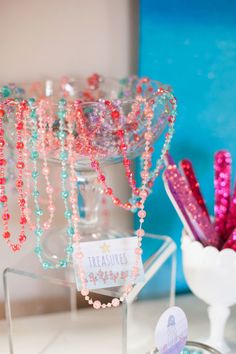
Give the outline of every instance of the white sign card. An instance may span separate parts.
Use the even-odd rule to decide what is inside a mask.
[[[80,242],[80,250],[83,254],[83,258],[79,258],[78,245],[74,244],[73,260],[77,289],[81,291],[81,283],[79,273],[79,262],[81,262],[83,272],[85,273],[85,280],[87,289],[97,289],[121,286],[124,285],[133,284],[144,281],[144,271],[141,256],[136,255],[135,250],[137,247],[138,241],[137,237],[128,237],[126,238],[122,238],[85,242]],[[138,272],[137,276],[133,277],[133,268],[135,264],[138,256],[139,257],[138,264]]]
[[[184,312],[181,308],[174,306],[166,310],[160,317],[156,327],[155,334],[155,343],[159,353],[164,354],[180,354],[184,347],[186,343],[188,335],[188,322],[186,316]]]

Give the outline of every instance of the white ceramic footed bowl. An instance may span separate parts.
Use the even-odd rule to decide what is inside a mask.
[[[193,241],[183,230],[182,239],[182,252],[184,273],[189,287],[194,294],[208,304],[212,306],[229,307],[236,303],[236,252],[230,249],[226,249],[219,251],[215,248],[211,246],[203,247],[201,243],[197,241]]]

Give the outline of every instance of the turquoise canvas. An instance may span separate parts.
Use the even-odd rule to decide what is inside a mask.
[[[167,1],[151,0],[140,0],[140,36],[139,75],[150,77],[171,85],[178,100],[178,115],[176,125],[176,132],[171,147],[171,153],[176,161],[185,158],[190,158],[193,162],[205,198],[210,212],[213,213],[213,156],[215,151],[222,148],[230,150],[233,156],[235,168],[236,162],[236,38],[236,2],[232,0],[222,1],[203,1],[171,0]],[[178,248],[177,290],[181,292],[187,289],[182,269],[181,260],[180,242],[182,227],[177,215],[166,195],[161,178],[155,184],[154,190],[147,203],[148,216],[145,224],[146,230],[150,232],[169,235],[176,241]],[[146,289],[146,296],[156,295],[160,290],[165,288],[165,269],[159,282],[159,290],[153,289]],[[137,171],[139,166],[137,161]]]

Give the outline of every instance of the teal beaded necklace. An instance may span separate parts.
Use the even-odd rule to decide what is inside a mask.
[[[59,123],[58,139],[60,140],[60,149],[61,171],[61,195],[64,203],[65,209],[64,215],[68,223],[67,232],[68,239],[65,251],[66,255],[64,259],[61,259],[56,263],[43,259],[42,253],[41,240],[44,231],[41,225],[41,218],[43,214],[42,210],[39,205],[39,198],[38,181],[39,173],[37,165],[37,161],[39,157],[39,154],[37,150],[38,139],[37,126],[38,117],[35,109],[31,107],[31,111],[30,116],[32,120],[32,132],[30,142],[31,148],[32,150],[30,156],[33,163],[33,167],[32,176],[34,183],[33,195],[35,207],[36,223],[35,233],[36,237],[36,244],[35,251],[44,269],[50,269],[65,268],[70,263],[73,250],[73,240],[74,230],[72,218],[72,212],[70,208],[69,197],[69,193],[66,182],[69,176],[67,169],[68,152],[66,149],[66,142],[67,134],[65,130],[66,104],[66,100],[62,99],[59,102],[57,116]]]
[[[41,217],[43,215],[43,211],[40,207],[39,202],[39,197],[40,193],[38,187],[38,178],[40,174],[39,175],[38,166],[38,162],[39,154],[37,150],[38,148],[38,136],[37,119],[37,115],[36,108],[33,107],[34,100],[30,99],[29,101],[30,111],[29,117],[31,121],[31,137],[29,140],[29,148],[31,149],[30,158],[32,161],[33,166],[32,171],[32,176],[34,187],[33,185],[33,190],[32,195],[34,200],[35,208],[36,224],[34,232],[37,237],[41,237],[43,233],[43,230],[40,225]]]
[[[39,196],[40,194],[38,186],[38,179],[39,175],[38,166],[38,162],[39,154],[37,150],[38,146],[38,137],[39,139],[37,123],[38,118],[36,108],[34,108],[34,104],[35,100],[30,98],[28,101],[30,107],[30,111],[29,116],[31,128],[31,137],[28,144],[31,151],[30,156],[33,166],[31,175],[33,180],[33,189],[32,194],[35,207],[35,212],[36,220],[34,232],[36,236],[36,243],[35,252],[39,258],[40,261],[44,268],[46,268],[46,262],[44,262],[41,255],[42,251],[41,244],[41,237],[43,234],[43,230],[41,226],[41,219],[43,212],[39,204]]]
[[[31,130],[31,135],[29,140],[27,133],[28,133],[27,129],[25,130],[24,141],[25,145],[29,146],[29,150],[37,151],[40,147],[42,153],[43,167],[41,171],[44,177],[46,184],[46,189],[48,196],[48,204],[49,217],[48,221],[43,224],[43,229],[49,229],[51,225],[54,216],[53,195],[53,189],[51,184],[49,180],[49,173],[48,162],[46,154],[45,138],[44,134],[46,130],[45,122],[42,121],[41,116],[37,114],[36,108],[34,108],[35,101],[33,98],[28,100],[30,108],[30,114],[26,117],[25,126],[30,126]],[[26,213],[27,220],[31,230],[35,230],[36,228],[30,217],[30,212],[28,204],[28,200],[30,193],[30,184],[28,159],[29,159],[28,153],[26,153],[25,165],[27,173],[26,174],[26,180],[27,186],[25,195]],[[39,176],[38,165],[37,161],[38,157],[37,155],[33,156],[29,156],[33,162],[33,170],[31,174],[34,182],[34,198],[38,196],[38,182],[37,180]],[[43,214],[42,210],[39,206],[38,200],[35,200],[36,209],[35,211],[36,217],[40,218]],[[37,223],[36,221],[37,228],[40,228],[40,224],[39,219]],[[41,101],[39,104],[39,109],[41,109]],[[39,141],[39,137],[41,138]]]
[[[66,267],[71,260],[72,255],[73,251],[73,240],[74,230],[72,218],[73,213],[70,207],[69,198],[70,193],[69,192],[66,185],[66,182],[69,176],[67,169],[68,152],[65,145],[67,134],[65,130],[66,106],[66,99],[60,99],[59,102],[57,115],[59,120],[59,128],[58,137],[60,141],[60,148],[61,170],[61,188],[62,192],[61,193],[65,208],[64,215],[67,221],[67,238],[68,236],[67,246],[65,250],[66,252],[66,258],[59,261],[59,267]]]

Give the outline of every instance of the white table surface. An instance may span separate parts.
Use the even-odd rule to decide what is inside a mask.
[[[15,354],[67,354],[76,353],[80,354],[103,353],[115,354],[119,352],[120,334],[120,328],[117,328],[117,313],[108,310],[102,311],[94,311],[83,309],[73,318],[69,313],[61,313],[23,318],[19,318],[14,321],[15,341]],[[181,307],[186,313],[189,323],[189,339],[196,340],[208,336],[209,325],[207,316],[206,305],[195,297],[191,295],[183,295],[176,298],[176,305]],[[151,301],[144,301],[138,304],[141,316],[139,320],[145,323],[145,319],[153,315],[153,310],[155,307],[156,313],[161,313],[164,302],[164,300],[155,300]],[[231,341],[236,342],[236,307],[233,307],[226,329],[226,337]],[[5,321],[0,321],[0,354],[9,354],[6,326]],[[77,315],[84,327],[79,330],[74,328],[73,325],[77,319]],[[51,341],[56,343],[53,349],[46,349],[45,343],[49,343]],[[92,322],[88,323],[88,318],[92,315]],[[80,343],[80,349],[76,350],[77,343]],[[139,335],[135,337],[138,340]],[[113,348],[111,351],[107,348]]]

